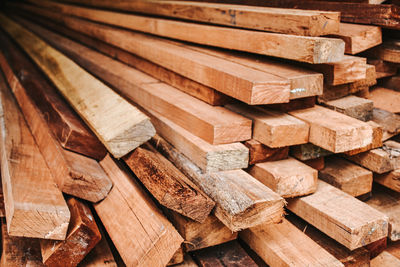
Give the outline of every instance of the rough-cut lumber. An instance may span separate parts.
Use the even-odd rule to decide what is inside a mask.
[[[271,148],[253,139],[247,141],[243,144],[249,149],[249,165],[252,165],[257,163],[269,161],[273,161],[285,159],[288,157],[289,149],[289,147],[275,148]]]
[[[213,247],[193,252],[193,256],[196,261],[199,265],[201,267],[213,266],[217,267],[232,266],[237,266],[256,267],[258,266],[250,256],[246,252],[240,245],[237,241],[233,241],[228,243]]]
[[[332,36],[342,39],[345,43],[345,53],[354,55],[373,47],[374,47],[382,43],[382,32],[380,27],[369,25],[361,25],[346,23],[340,23],[339,30],[339,34],[333,34]]]
[[[380,174],[394,170],[400,168],[400,143],[390,140],[385,142],[384,142],[382,147],[365,152],[353,156],[347,157],[352,161],[376,173]]]
[[[95,246],[101,239],[102,237],[88,205],[74,198],[70,198],[67,202],[71,215],[71,219],[65,241],[41,240],[40,244],[43,263],[47,266],[60,266],[60,262],[64,266],[76,266]]]
[[[371,260],[370,266],[373,267],[389,266],[394,267],[400,267],[400,259],[397,258],[390,253],[386,251],[384,251],[376,257]]]
[[[156,135],[152,140],[153,145],[172,162],[197,185],[216,202],[214,213],[217,218],[233,231],[244,229],[263,223],[275,223],[280,221],[282,217],[284,201],[280,196],[248,174],[242,170],[225,171],[207,174],[202,173],[199,168],[164,140]]]
[[[89,201],[96,202],[101,200],[106,197],[112,186],[112,183],[96,160],[63,149],[52,133],[45,120],[46,114],[41,113],[27,94],[27,89],[21,85],[21,81],[12,70],[8,64],[4,56],[0,52],[0,65],[20,107],[22,112],[36,142],[59,189],[66,193]]]
[[[400,192],[400,170],[398,169],[397,169],[390,172],[382,174],[375,174],[374,176],[374,180],[375,182],[380,184],[395,191]]]
[[[254,177],[284,198],[288,198],[307,195],[315,192],[317,187],[318,171],[293,158],[286,159],[272,162],[257,163],[249,169],[249,173]]]
[[[160,204],[185,216],[201,223],[207,218],[213,208],[215,203],[194,184],[169,161],[150,145],[148,144],[137,148],[137,149],[123,158],[125,162],[154,197]]]
[[[153,124],[157,131],[157,133],[193,162],[204,172],[213,172],[236,169],[247,168],[249,159],[249,149],[240,143],[223,144],[217,145],[212,145],[181,127],[157,112],[149,111],[146,114],[150,117]]]
[[[7,227],[6,223],[4,219],[1,220],[2,254],[1,259],[0,266],[4,267],[13,266],[23,266],[42,267],[46,266],[42,263],[42,259],[40,249],[40,244],[38,239],[18,237],[10,236],[7,231]]]
[[[17,104],[7,86],[2,73],[0,73],[0,114],[1,142],[0,146],[1,152],[1,174],[8,233],[13,236],[19,236],[52,239],[60,240],[64,239],[66,234],[70,217],[70,213],[61,192],[57,187],[42,155],[27,125],[21,112],[18,108]]]
[[[200,249],[217,245],[228,242],[237,238],[237,232],[233,232],[228,228],[213,215],[209,215],[204,222],[200,223],[180,215],[173,211],[164,209],[164,211],[169,219],[184,239],[183,248],[184,246],[185,251],[192,251]]]
[[[337,112],[316,105],[315,107],[301,110],[291,111],[289,114],[302,120],[308,123],[310,126],[309,142],[313,144],[335,153],[338,153],[366,146],[372,142],[372,128],[366,123]]]
[[[383,44],[376,48],[371,51],[375,58],[376,57],[385,61],[396,63],[400,63],[400,44],[398,40],[392,40],[388,41],[385,41]]]
[[[67,25],[68,27],[91,36],[135,54],[163,67],[175,72],[183,76],[213,88],[225,94],[249,104],[260,104],[283,103],[289,101],[290,89],[289,81],[278,76],[255,70],[251,68],[226,60],[186,48],[176,44],[156,37],[119,29],[73,18],[67,18],[74,23]],[[178,60],[183,64],[173,64]]]
[[[373,140],[371,144],[366,146],[362,148],[357,149],[348,151],[343,154],[345,154],[350,156],[371,150],[382,146],[383,144],[383,131],[382,127],[373,121],[372,120],[367,122],[372,128],[373,130]]]
[[[339,99],[326,102],[323,103],[325,106],[331,109],[344,114],[351,117],[364,121],[369,121],[372,117],[372,111],[374,106],[374,102],[363,98],[350,95],[352,96],[347,96]]]
[[[171,224],[156,207],[149,197],[135,180],[124,170],[119,167],[110,156],[106,156],[100,163],[115,185],[106,199],[94,205],[96,211],[123,260],[127,266],[165,266],[180,246],[183,240]]]
[[[396,74],[397,72],[397,68],[396,64],[381,60],[382,59],[371,59],[371,58],[367,60],[368,64],[373,65],[375,66],[376,74],[376,79],[381,79],[383,78],[392,76]]]
[[[33,34],[1,14],[0,21],[1,25],[30,56],[46,74],[64,96],[85,121],[110,152],[116,157],[123,156],[153,136],[155,131],[149,120],[145,115],[114,92],[108,87],[95,78],[68,58],[50,46]],[[83,87],[86,90],[79,90]]]
[[[309,166],[314,169],[318,170],[319,171],[323,169],[324,169],[325,165],[325,157],[318,157],[320,158],[305,160],[307,161],[301,161],[305,164]]]
[[[333,153],[310,143],[306,143],[308,144],[297,145],[299,146],[294,146],[290,148],[290,155],[294,156],[296,158],[303,161],[307,160],[316,159],[318,158],[327,156],[332,154]]]
[[[36,105],[40,109],[41,113],[46,114],[45,118],[48,126],[63,147],[67,149],[95,159],[100,160],[105,156],[107,151],[100,141],[78,117],[61,96],[56,93],[56,90],[48,81],[38,69],[21,50],[16,47],[6,35],[2,33],[0,36],[0,43],[3,54],[13,72],[19,74],[18,79]]]
[[[273,266],[343,266],[341,262],[322,248],[310,238],[298,229],[288,221],[284,219],[282,223],[269,225],[262,225],[244,230],[240,234],[240,238],[244,240],[268,265]]]
[[[308,124],[297,118],[281,112],[250,107],[244,104],[230,104],[225,106],[227,108],[252,120],[253,121],[252,138],[272,148],[275,148],[303,144],[308,142],[309,128]]]
[[[337,157],[331,157],[326,161],[324,169],[319,171],[319,178],[330,184],[355,197],[360,196],[366,194],[371,191],[373,178],[372,172],[369,171],[344,159]]]
[[[382,109],[374,108],[373,112],[372,121],[373,121],[382,127],[383,131],[383,135],[382,140],[384,141],[400,133],[400,115],[398,115],[388,111]]]
[[[40,32],[40,35],[63,51],[69,51],[68,55],[71,56],[91,72],[111,85],[125,96],[144,108],[150,110],[155,111],[162,114],[182,127],[212,144],[232,143],[238,141],[243,141],[251,138],[251,121],[233,112],[227,110],[222,107],[214,107],[207,104],[151,77],[141,72],[111,58],[94,51],[54,33],[47,31],[39,27],[35,27],[35,32]],[[102,61],[102,65],[97,63]]]
[[[387,236],[388,232],[388,220],[387,216],[377,211],[366,204],[323,181],[319,181],[317,190],[314,194],[289,200],[287,208],[298,216],[305,220],[326,234],[351,250],[364,246]]]
[[[375,186],[373,192],[372,197],[366,201],[367,204],[379,211],[385,214],[389,217],[389,225],[388,238],[392,241],[396,241],[400,240],[400,193],[385,188],[381,186]]]
[[[369,97],[368,98],[373,101],[375,107],[381,109],[394,113],[400,113],[400,92],[389,89],[388,89],[381,87],[377,87],[370,91]]]

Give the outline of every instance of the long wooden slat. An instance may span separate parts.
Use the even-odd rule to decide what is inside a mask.
[[[23,87],[16,75],[11,69],[2,53],[0,53],[0,65],[22,111],[39,148],[60,190],[66,193],[89,201],[96,202],[101,200],[106,197],[112,186],[112,183],[96,160],[84,156],[76,153],[65,150],[61,147],[49,128],[45,120],[46,115],[41,113],[29,97],[25,87]]]
[[[64,148],[93,158],[100,161],[105,156],[107,151],[103,145],[98,139],[90,130],[79,118],[61,96],[57,94],[55,89],[38,69],[18,47],[8,38],[4,34],[0,34],[0,39],[1,49],[8,64],[14,73],[20,74],[18,79],[36,105],[40,109],[41,113],[46,114],[45,118],[48,126],[60,143]]]
[[[6,84],[1,72],[0,81],[1,111],[0,123],[1,131],[1,172],[5,206],[7,221],[7,229],[9,234],[13,236],[19,236],[52,239],[60,240],[65,238],[70,217],[70,213],[61,192],[57,187],[50,172],[20,111],[9,89]]]
[[[344,266],[341,262],[330,254],[288,221],[285,218],[281,224],[262,225],[244,230],[240,233],[240,237],[270,266],[340,266]]]
[[[366,204],[334,187],[322,181],[319,181],[317,190],[314,194],[289,200],[287,208],[291,211],[346,247],[352,250],[364,246],[388,236],[388,220],[387,216],[370,207]]]
[[[232,62],[191,50],[159,38],[151,36],[115,28],[100,24],[69,17],[66,26],[72,29],[96,38],[144,58],[163,67],[171,70],[183,76],[215,89],[225,94],[238,99],[249,104],[259,104],[282,103],[289,101],[290,87],[288,80],[274,75],[252,69]],[[58,15],[48,11],[49,18],[57,20]],[[178,60],[182,64],[173,64]]]
[[[150,198],[128,172],[120,168],[110,156],[106,156],[100,163],[115,185],[106,199],[94,205],[96,211],[123,260],[127,266],[165,266],[179,247],[183,240],[171,224],[156,207]]]
[[[146,116],[115,93],[108,87],[92,76],[68,58],[19,25],[9,19],[2,14],[0,18],[2,27],[15,39],[48,76],[74,108],[81,116],[107,148],[114,156],[119,157],[123,156],[153,136],[155,131],[149,120]],[[79,90],[83,87],[86,90]]]
[[[242,170],[225,171],[207,174],[202,173],[198,167],[164,140],[157,136],[151,140],[153,145],[173,163],[208,195],[216,202],[216,207],[214,211],[215,216],[229,228],[233,231],[237,231],[251,227],[263,223],[275,223],[280,221],[282,216],[284,201],[280,196],[264,185]]]

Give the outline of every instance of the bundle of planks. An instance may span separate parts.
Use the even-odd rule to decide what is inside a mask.
[[[371,266],[400,266],[400,114],[400,81],[398,71],[400,65],[399,10],[395,4],[307,1],[249,1],[249,7],[229,0],[214,3],[152,0],[148,1],[72,0],[67,1],[28,0],[20,2],[5,1],[5,12],[0,13],[0,81],[1,173],[4,204],[2,224],[2,266]]]

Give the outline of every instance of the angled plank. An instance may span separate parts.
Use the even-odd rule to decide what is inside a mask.
[[[258,163],[269,161],[273,161],[286,159],[288,156],[289,151],[289,147],[275,148],[271,148],[253,139],[247,141],[243,144],[249,149],[249,165],[252,165]]]
[[[95,78],[68,58],[47,44],[35,35],[1,14],[0,21],[1,25],[41,68],[78,113],[112,154],[117,157],[123,156],[153,136],[155,132],[154,128],[147,117],[104,84]],[[82,87],[86,90],[77,90]]]

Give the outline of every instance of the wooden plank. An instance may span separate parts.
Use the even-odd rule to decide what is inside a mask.
[[[392,76],[396,74],[397,72],[397,68],[396,64],[384,61],[380,59],[368,59],[368,64],[374,65],[376,70],[376,78],[379,79]]]
[[[70,217],[70,213],[61,192],[57,187],[53,180],[51,173],[46,164],[25,121],[23,116],[6,84],[2,74],[0,76],[0,95],[1,99],[0,112],[3,115],[0,117],[1,139],[1,170],[2,184],[7,221],[7,230],[10,235],[61,240],[65,238]]]
[[[147,140],[154,135],[155,131],[149,120],[146,116],[115,93],[108,87],[92,76],[68,58],[44,42],[35,35],[25,29],[2,15],[0,19],[3,28],[15,39],[46,74],[64,96],[85,121],[110,152],[116,157],[120,157],[126,154]],[[85,91],[76,89],[84,87]]]
[[[308,144],[297,145],[299,146],[294,146],[290,148],[290,155],[291,155],[296,158],[303,161],[307,160],[316,159],[322,157],[327,156],[332,154],[333,153],[310,143],[306,143]]]
[[[249,150],[244,145],[237,143],[213,145],[194,135],[165,117],[159,113],[152,111],[148,111],[146,114],[150,117],[153,124],[157,131],[157,133],[193,162],[204,172],[213,172],[237,169],[247,168],[249,159]]]
[[[343,264],[288,221],[284,219],[282,223],[269,225],[262,225],[242,231],[239,236],[270,266],[344,266]]]
[[[130,31],[123,30],[78,19],[69,17],[67,27],[96,38],[144,58],[152,62],[177,73],[185,77],[215,89],[220,92],[240,100],[249,104],[259,104],[282,103],[289,101],[290,89],[289,81],[280,77],[256,70],[216,57],[188,49],[183,47],[159,38]],[[58,15],[54,18],[54,13],[50,13],[51,19],[57,19]],[[183,64],[173,64],[176,60],[180,61]]]
[[[388,40],[390,41],[385,41],[383,44],[378,47],[374,49],[371,52],[374,56],[385,61],[391,62],[394,63],[400,63],[400,45],[399,40]]]
[[[382,32],[380,27],[369,25],[365,25],[345,23],[340,23],[339,30],[339,34],[333,34],[332,36],[342,39],[345,43],[345,53],[354,55],[373,47],[374,47],[382,43]]]
[[[2,249],[2,253],[0,265],[5,267],[8,266],[23,266],[42,267],[46,266],[42,263],[42,259],[40,251],[40,244],[38,239],[19,237],[10,236],[7,231],[7,225],[4,218],[1,223]]]
[[[112,186],[112,183],[96,160],[84,156],[76,153],[65,150],[62,148],[52,133],[45,120],[46,114],[42,114],[29,97],[26,88],[20,83],[21,79],[19,79],[8,64],[2,53],[0,53],[0,65],[5,75],[12,92],[13,92],[28,125],[36,142],[59,189],[66,193],[89,201],[96,202],[101,200],[106,197]]]
[[[350,96],[345,97],[335,100],[324,102],[323,105],[331,109],[349,116],[359,120],[366,121],[371,120],[372,116],[372,112],[374,105],[373,101],[362,98],[355,96],[350,95]]]
[[[362,148],[357,149],[348,151],[343,154],[350,156],[364,152],[369,151],[369,150],[381,147],[383,144],[383,131],[382,127],[378,124],[371,120],[371,121],[366,122],[372,127],[373,131],[373,140],[371,144],[366,146]]]
[[[175,253],[167,265],[168,266],[176,265],[182,263],[183,263],[184,259],[184,253],[182,247],[180,247]]]
[[[400,192],[400,186],[399,182],[400,178],[400,170],[398,169],[397,169],[390,172],[382,174],[375,174],[374,176],[374,180],[375,182],[380,184],[395,191]]]
[[[305,160],[307,161],[301,161],[305,164],[316,170],[320,171],[324,169],[325,167],[325,157],[318,157],[320,158]]]
[[[400,266],[400,259],[397,258],[388,252],[386,251],[383,252],[373,259],[371,261],[371,267],[389,266],[398,267]]]
[[[243,144],[249,149],[249,165],[252,165],[258,163],[269,161],[273,161],[285,159],[288,157],[289,149],[289,147],[275,148],[271,148],[253,139],[247,141]]]
[[[139,105],[148,110],[159,112],[177,124],[208,142],[212,144],[217,144],[230,143],[250,139],[251,135],[251,121],[221,107],[213,107],[180,91],[122,63],[76,43],[54,33],[47,31],[42,28],[36,27],[35,32],[41,32],[42,37],[46,36],[46,40],[51,40],[51,45],[56,45],[64,51],[70,51],[69,55],[94,74],[111,85],[119,92]],[[103,62],[103,64],[98,64],[98,62]]]
[[[301,120],[284,113],[265,109],[254,108],[244,104],[229,104],[224,107],[230,110],[246,117],[253,121],[252,138],[272,148],[275,148],[303,144],[308,142],[309,128],[308,124]]]
[[[222,244],[236,239],[238,234],[237,232],[233,232],[228,228],[213,215],[209,215],[204,222],[200,223],[180,215],[173,211],[165,209],[164,211],[169,219],[184,239],[183,248],[184,246],[185,251],[193,251]]]
[[[2,186],[2,182],[0,185],[0,218],[5,218],[6,214],[5,213],[4,196]],[[0,175],[1,177],[1,173]]]
[[[390,140],[385,142],[384,142],[382,147],[358,154],[353,156],[347,157],[347,158],[356,163],[376,173],[380,174],[394,170],[400,168],[400,143]]]
[[[315,192],[317,187],[318,171],[293,158],[286,159],[272,162],[257,163],[249,169],[249,173],[254,177],[284,198],[289,198],[311,194]]]
[[[94,205],[96,211],[123,260],[127,266],[165,266],[182,243],[183,239],[169,222],[156,207],[150,198],[128,172],[120,168],[110,156],[106,156],[100,163],[115,185],[106,199]]]
[[[287,208],[326,234],[351,250],[364,246],[387,236],[388,232],[388,220],[387,216],[370,207],[364,203],[323,181],[319,181],[317,191],[311,195],[289,200]]]
[[[215,266],[215,267],[234,266],[241,266],[256,267],[258,266],[254,261],[239,244],[238,242],[234,241],[214,247],[208,248],[194,252],[193,255],[194,258],[200,267]]]
[[[149,1],[145,3],[114,3],[110,1],[101,1],[95,4],[96,7],[103,7],[126,11],[131,11],[143,13],[184,19],[188,20],[206,22],[214,24],[227,25],[235,27],[254,29],[272,32],[295,34],[295,35],[318,36],[337,32],[339,28],[339,14],[335,12],[326,12],[302,10],[302,11],[282,9],[266,8],[256,8],[248,6],[231,5],[204,3],[189,2],[169,1]],[[36,0],[31,2],[44,6],[48,8],[52,6],[57,7],[59,11],[74,15],[81,15],[85,14],[83,10],[64,5],[50,5]],[[95,20],[93,16],[98,14],[99,18],[106,19],[104,13],[96,13],[91,15],[88,19]],[[89,5],[94,5],[94,2],[88,1],[78,2]],[[271,21],[265,21],[265,16],[270,17]]]
[[[294,110],[299,109],[309,108],[315,106],[317,98],[317,97],[313,96],[315,97],[308,97],[290,100],[288,103],[274,104],[272,104],[268,105],[269,108],[283,112],[286,112]]]
[[[348,161],[337,157],[330,157],[325,164],[325,168],[319,172],[318,177],[328,183],[355,197],[360,196],[366,194],[372,190],[372,185],[373,177],[371,172]]]
[[[371,90],[368,99],[372,100],[374,104],[375,107],[378,108],[394,113],[400,113],[400,92],[389,89],[387,89],[382,87],[378,87],[373,90]]]
[[[215,203],[194,184],[169,161],[165,158],[149,144],[145,144],[123,158],[125,162],[143,184],[160,204],[185,216],[201,223],[204,222],[214,207]]]
[[[338,153],[366,146],[372,142],[372,128],[366,123],[347,116],[343,114],[316,105],[315,107],[301,110],[291,111],[289,114],[302,120],[308,123],[310,126],[309,142],[313,144],[335,153]]]
[[[105,156],[107,151],[100,141],[80,119],[60,95],[57,94],[55,89],[38,69],[21,50],[17,48],[5,34],[0,33],[0,42],[4,57],[6,58],[7,64],[12,69],[14,73],[20,73],[19,80],[35,104],[45,116],[46,121],[54,136],[57,137],[58,141],[64,148],[93,158],[100,161]]]
[[[373,121],[382,127],[383,131],[383,135],[382,140],[384,141],[400,133],[400,115],[395,114],[391,112],[382,109],[376,108],[374,108],[373,113],[372,121]]]
[[[180,170],[217,203],[213,214],[232,231],[236,231],[254,226],[263,223],[275,223],[281,220],[283,213],[284,200],[277,194],[267,187],[242,170],[237,170],[218,172],[207,174],[202,173],[199,168],[160,137],[156,136],[152,140],[153,145]]]
[[[71,213],[71,219],[65,241],[41,240],[40,243],[43,263],[47,266],[59,266],[60,262],[62,262],[64,266],[76,266],[95,246],[101,239],[102,237],[88,205],[74,198],[70,198],[67,203]]]

